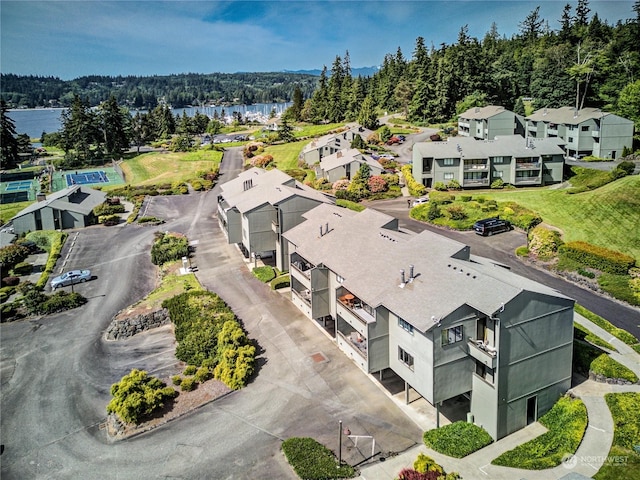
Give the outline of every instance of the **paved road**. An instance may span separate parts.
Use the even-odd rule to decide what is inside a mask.
[[[486,257],[507,265],[516,273],[549,286],[574,299],[583,306],[636,336],[640,339],[640,309],[631,307],[609,298],[579,287],[549,272],[533,267],[517,258],[514,252],[516,248],[527,244],[525,233],[517,230],[490,237],[481,237],[472,232],[462,232],[447,230],[422,223],[410,218],[405,198],[371,202],[366,205],[398,218],[402,227],[417,232],[427,229],[436,232],[470,246],[472,254]]]

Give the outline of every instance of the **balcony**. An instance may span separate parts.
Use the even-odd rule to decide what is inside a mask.
[[[346,291],[339,292],[338,302],[354,315],[357,319],[366,324],[373,323],[376,321],[371,307],[363,302],[357,297]]]
[[[367,342],[365,338],[357,332],[353,331],[349,333],[344,333],[339,330],[337,332],[338,336],[342,338],[349,347],[360,355],[365,359],[367,359]]]
[[[311,294],[310,290],[307,289],[299,291],[292,289],[293,294],[295,295],[303,301],[309,306],[311,306]]]
[[[547,135],[552,136],[556,136],[558,135],[558,131],[557,128],[548,128],[547,131]]]
[[[306,261],[299,256],[294,255],[291,259],[291,267],[304,275],[305,277],[310,278],[311,274],[311,270],[316,266]]]
[[[516,162],[516,170],[534,170],[542,168],[540,162]]]
[[[599,138],[600,136],[600,129],[595,129],[591,131],[591,134],[593,138]]]
[[[481,179],[463,179],[463,185],[464,187],[471,186],[485,186],[489,185],[489,179],[487,178],[483,178]]]
[[[495,369],[497,365],[497,350],[492,346],[487,344],[480,340],[469,339],[468,343],[469,353],[473,358],[479,361],[489,368]]]
[[[272,221],[272,231],[275,233],[279,233],[279,223],[276,221]]]
[[[541,178],[542,177],[539,176],[535,177],[516,177],[514,184],[517,185],[540,185],[541,183]]]
[[[486,171],[488,168],[488,161],[483,162],[485,163],[465,163],[463,167],[464,171]]]

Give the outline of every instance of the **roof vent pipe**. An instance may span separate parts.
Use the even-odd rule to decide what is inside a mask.
[[[401,286],[404,286],[406,284],[405,277],[405,272],[402,268],[400,271],[401,279]]]
[[[328,234],[329,232],[329,226],[328,221],[325,226],[326,227],[325,232],[325,234]]]
[[[414,278],[414,265],[410,265],[409,268],[409,282],[412,282]]]
[[[324,236],[323,235],[323,228],[321,224],[319,228],[320,232],[320,237]]]

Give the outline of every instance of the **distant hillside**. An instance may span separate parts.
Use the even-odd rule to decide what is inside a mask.
[[[380,67],[376,66],[370,67],[351,68],[351,72],[352,76],[355,77],[361,76],[364,77],[370,77],[380,70]],[[311,70],[295,70],[297,71],[284,70],[285,73],[303,74],[318,76],[320,75],[322,70],[318,69]],[[330,70],[328,70],[328,75],[330,75]]]
[[[188,105],[217,104],[248,104],[292,101],[295,89],[300,88],[305,98],[309,98],[316,87],[318,77],[310,74],[286,72],[247,72],[241,73],[184,74],[160,76],[83,76],[66,82],[56,77],[24,76],[9,74],[0,74],[1,97],[6,101],[10,108],[26,108],[60,106],[70,106],[76,93],[94,106],[108,99],[110,95],[115,96],[119,104],[137,108],[153,108],[160,102],[166,102],[176,108],[181,108]]]

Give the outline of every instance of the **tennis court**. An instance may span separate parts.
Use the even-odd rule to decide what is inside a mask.
[[[75,185],[88,185],[104,183],[109,183],[109,180],[105,171],[91,171],[87,172],[83,172],[69,173],[65,175],[66,181],[68,187]]]
[[[4,188],[5,192],[19,191],[28,190],[32,188],[32,180],[24,180],[22,181],[11,181],[6,183]]]

